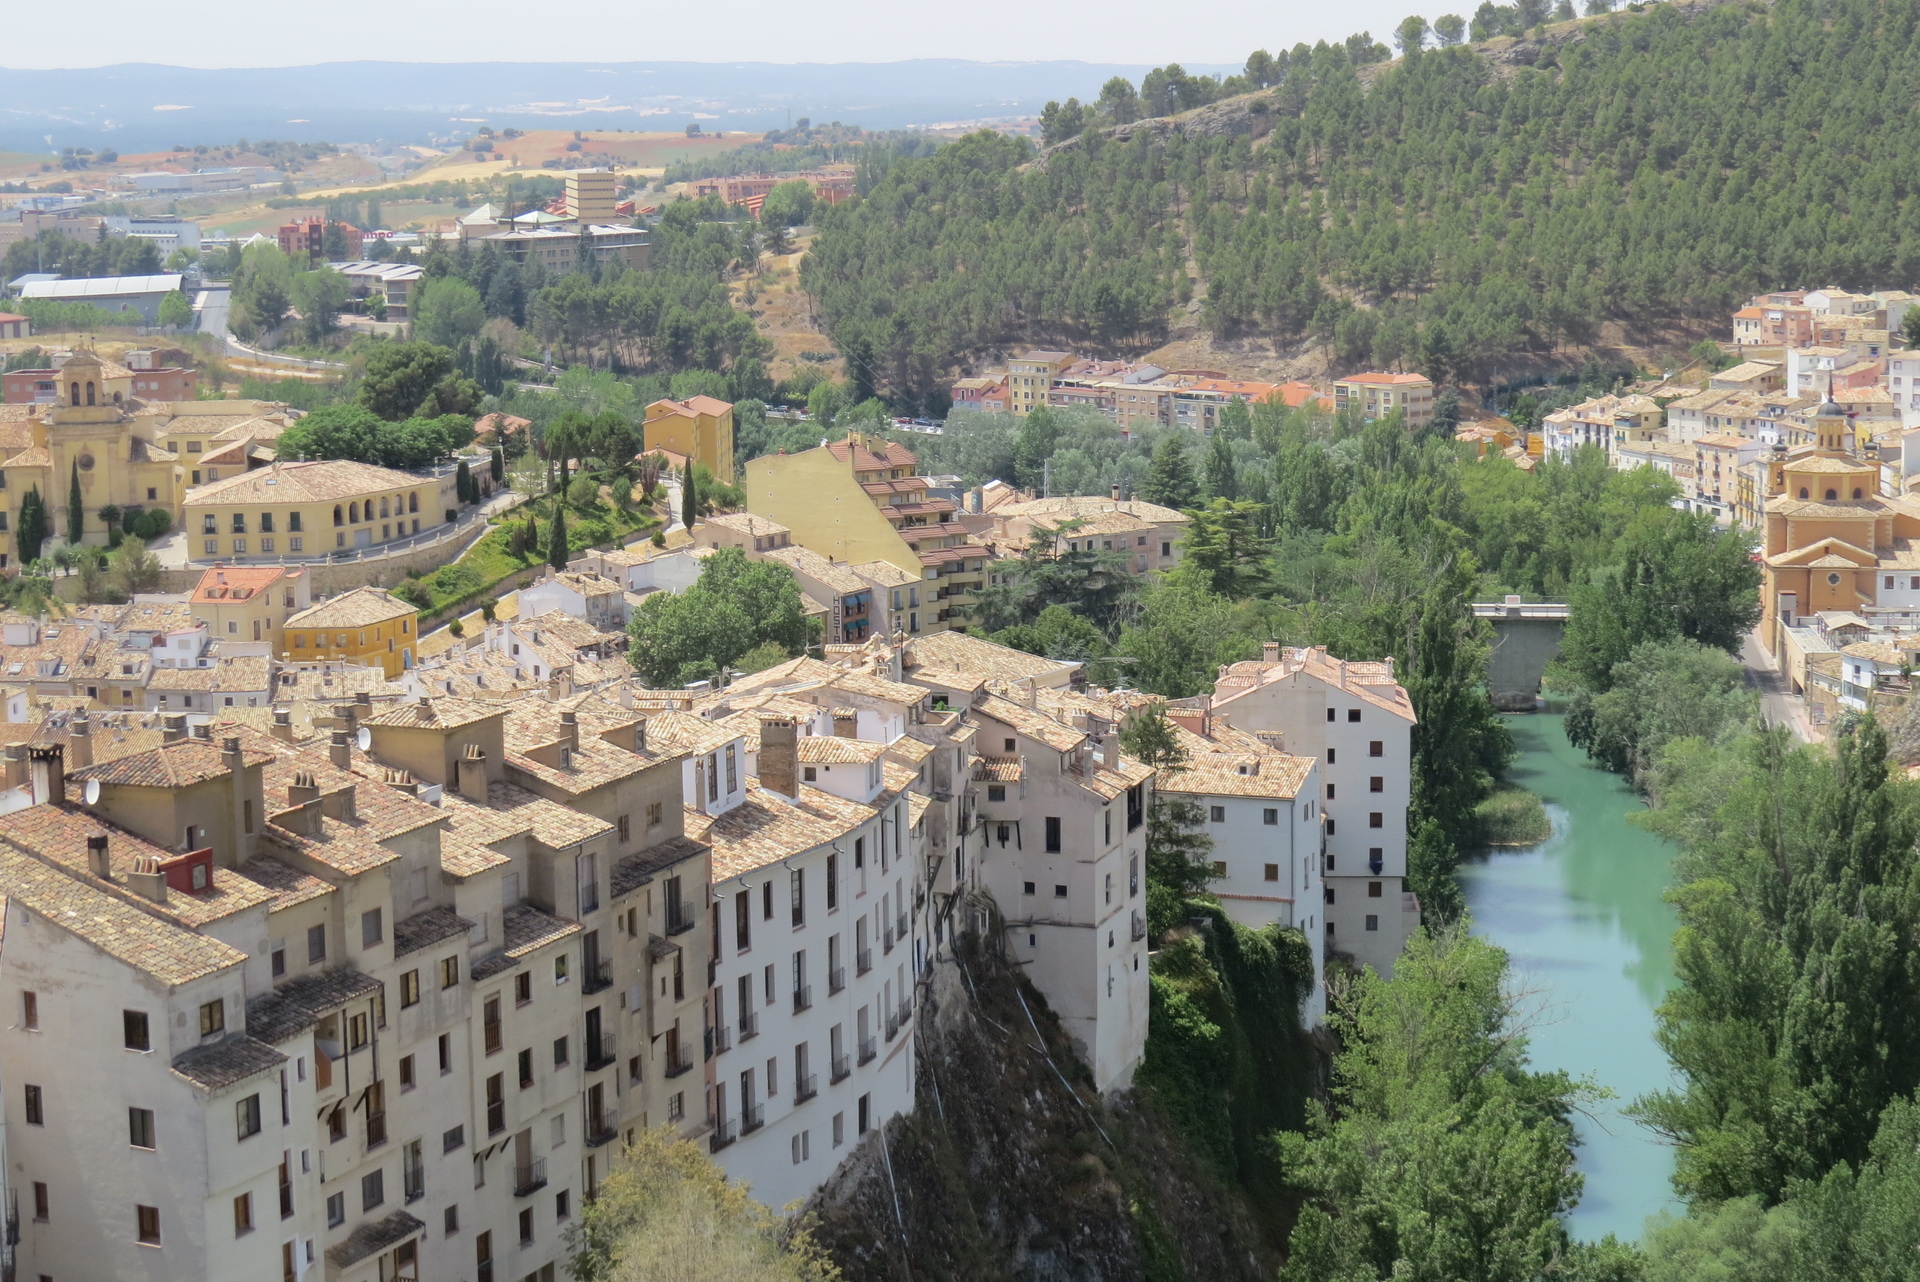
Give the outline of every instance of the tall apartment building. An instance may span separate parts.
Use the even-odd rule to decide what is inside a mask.
[[[1206,710],[1236,729],[1259,736],[1276,735],[1287,752],[1319,758],[1324,822],[1324,943],[1387,976],[1421,917],[1417,896],[1405,890],[1413,710],[1405,689],[1394,680],[1393,662],[1350,662],[1330,656],[1324,647],[1292,649],[1268,642],[1261,660],[1230,664],[1217,681]]]
[[[1009,408],[1014,415],[1024,417],[1035,409],[1048,405],[1054,380],[1077,361],[1071,353],[1047,350],[1032,350],[1009,360],[1006,384],[1009,395]]]
[[[564,182],[565,209],[574,220],[587,225],[612,225],[617,220],[617,175],[612,169],[584,169],[567,172]]]
[[[1353,407],[1363,420],[1370,422],[1396,411],[1402,413],[1404,425],[1411,430],[1422,430],[1431,423],[1434,411],[1434,384],[1424,375],[1409,373],[1368,372],[1350,376],[1334,382],[1334,398],[1336,411]]]

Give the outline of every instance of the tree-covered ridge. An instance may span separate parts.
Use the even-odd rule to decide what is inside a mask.
[[[1231,138],[1168,127],[1091,134],[1029,166],[1024,143],[983,135],[894,167],[866,199],[829,210],[803,275],[837,341],[900,393],[935,395],[946,358],[1013,342],[1156,339],[1188,295],[1188,253],[1205,288],[1205,316],[1214,329],[1333,341],[1342,362],[1407,365],[1472,381],[1507,353],[1591,342],[1607,319],[1639,324],[1717,318],[1754,290],[1809,281],[1870,288],[1910,282],[1920,268],[1920,222],[1914,218],[1920,116],[1909,88],[1920,75],[1920,12],[1891,0],[1782,0],[1774,6],[1656,7],[1593,21],[1541,43],[1533,67],[1510,67],[1462,45],[1410,53],[1366,84],[1343,45],[1295,51],[1278,86],[1243,100],[1247,125]]]

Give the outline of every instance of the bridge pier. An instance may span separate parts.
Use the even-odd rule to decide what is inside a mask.
[[[1518,596],[1509,595],[1503,602],[1472,604],[1474,615],[1489,622],[1495,635],[1488,673],[1488,689],[1495,708],[1504,711],[1530,711],[1536,708],[1546,667],[1558,653],[1569,611],[1565,602],[1523,603]]]

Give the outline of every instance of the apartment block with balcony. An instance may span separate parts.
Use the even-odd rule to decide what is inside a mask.
[[[1365,421],[1373,421],[1394,412],[1400,412],[1408,430],[1421,430],[1431,423],[1434,411],[1434,383],[1424,375],[1373,371],[1349,376],[1334,382],[1335,411],[1351,409]]]

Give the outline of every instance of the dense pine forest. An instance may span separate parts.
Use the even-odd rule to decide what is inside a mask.
[[[1920,10],[1896,0],[1781,0],[1777,4],[1664,5],[1548,28],[1523,41],[1411,50],[1394,65],[1370,65],[1346,45],[1300,46],[1261,77],[1280,83],[1180,118],[1091,130],[1036,157],[1026,141],[984,133],[893,166],[862,200],[826,211],[803,273],[835,340],[867,382],[900,399],[935,400],[955,361],[1021,341],[1133,348],[1160,340],[1195,297],[1214,333],[1332,343],[1338,362],[1417,367],[1440,379],[1476,383],[1516,357],[1593,343],[1610,320],[1644,336],[1677,323],[1711,323],[1755,290],[1820,281],[1861,288],[1908,284],[1920,270],[1915,158],[1920,156]]]

